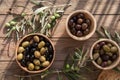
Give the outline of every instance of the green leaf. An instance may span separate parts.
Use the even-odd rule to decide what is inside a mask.
[[[35,14],[38,14],[44,10],[48,8],[50,8],[46,6],[44,7],[39,8],[34,11]]]
[[[105,29],[102,27],[101,28],[103,31],[105,35],[108,39],[112,39],[109,32]]]

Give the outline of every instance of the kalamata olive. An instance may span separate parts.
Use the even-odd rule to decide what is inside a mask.
[[[26,63],[25,59],[22,59],[21,62],[20,62],[23,67],[27,66],[26,65]]]
[[[33,60],[35,57],[33,53],[30,57],[30,61],[34,61]]]
[[[48,48],[49,52],[53,53],[51,52],[53,52],[53,48],[51,44]]]
[[[111,47],[111,51],[112,53],[116,53],[118,50],[116,46],[112,46],[114,47]]]
[[[101,64],[102,67],[106,67],[108,65],[106,61]]]
[[[97,60],[97,64],[100,65],[101,65],[102,61],[103,60],[99,57]]]
[[[71,32],[74,36],[76,34],[76,30],[77,29],[73,28],[72,27]]]
[[[81,25],[77,24],[75,27],[76,30],[80,30],[81,29]]]
[[[113,54],[112,58],[112,62],[113,61],[117,59],[117,54]]]
[[[33,62],[34,64],[39,66],[40,65],[40,61],[38,59],[34,59]]]
[[[18,53],[21,53],[25,51],[24,47],[18,47]]]
[[[30,63],[28,64],[28,68],[30,71],[34,70],[34,66],[35,67],[33,63]]]
[[[77,22],[77,18],[78,17],[74,16],[71,18],[75,21],[73,22]]]
[[[32,44],[31,45],[32,48],[36,48],[38,45],[38,43],[36,42]]]
[[[42,41],[38,44],[38,48],[41,48],[45,46],[45,43],[46,42]]]
[[[105,61],[109,60],[110,56],[109,58],[109,55],[105,54],[104,53],[101,57],[103,61]]]
[[[82,24],[83,20],[82,18],[79,18],[77,21],[78,24]]]
[[[30,42],[29,41],[25,41],[22,43],[22,47],[26,47],[29,46]]]
[[[86,19],[85,21],[89,26],[91,23],[90,19]]]
[[[34,36],[33,38],[35,42],[39,42],[40,40],[38,36]]]
[[[98,44],[97,43],[94,47],[94,49],[99,50],[100,49],[100,45]]]
[[[51,61],[53,59],[53,55],[51,54],[47,56],[49,57],[46,58],[47,61]]]
[[[98,44],[102,47],[104,44],[105,46],[105,42],[103,41]]]
[[[80,37],[84,35],[83,34],[81,31],[77,31],[77,32],[76,36]]]
[[[110,61],[109,59],[107,62],[108,65],[111,65],[112,63],[111,59]]]
[[[21,53],[20,52],[17,56],[17,60],[19,60],[19,61],[23,59],[23,54]]]
[[[86,30],[88,26],[86,23],[82,23],[82,30]]]
[[[44,61],[42,64],[43,67],[48,67],[50,63],[49,61]]]
[[[51,44],[47,41],[45,46],[49,47]]]
[[[109,43],[107,44],[111,49],[112,45],[112,44]]]
[[[28,53],[25,57],[25,58],[28,62],[30,59],[30,55]]]
[[[83,19],[84,18],[84,14],[82,13],[81,13],[77,15],[77,18],[82,18]]]
[[[114,53],[108,52],[105,53],[111,57],[113,54]]]
[[[100,49],[100,55],[106,54],[104,53],[106,52],[102,49]]]
[[[39,51],[35,51],[34,54],[34,55],[36,58],[40,58],[41,55]]]
[[[107,45],[103,45],[103,50],[107,52],[110,52],[110,47]]]
[[[26,47],[25,50],[27,52],[31,51],[30,50],[30,47]]]
[[[95,61],[98,57],[99,59],[100,54],[99,56],[99,53],[95,53],[93,54],[93,58]]]
[[[83,32],[86,36],[89,32],[89,29],[87,29]]]
[[[36,49],[37,48],[32,48],[30,51],[30,53],[34,53]]]
[[[35,66],[35,70],[39,70],[40,68],[40,66]]]
[[[41,55],[42,55],[46,52],[47,48],[42,47],[40,50]]]
[[[73,18],[72,20],[71,18],[68,23],[69,26],[71,26],[74,22]]]
[[[42,56],[39,58],[41,62],[47,61],[45,60],[47,59],[43,56]]]

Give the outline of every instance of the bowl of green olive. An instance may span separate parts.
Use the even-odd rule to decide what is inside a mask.
[[[78,10],[76,11],[75,11],[72,13],[67,17],[66,26],[66,30],[69,36],[74,39],[80,41],[86,40],[90,38],[94,33],[96,29],[96,21],[94,17],[91,13],[86,10]]]
[[[96,67],[100,69],[107,70],[112,69],[118,65],[120,61],[120,50],[118,45],[115,41],[108,39],[101,39],[97,41],[92,45],[92,46],[90,50],[90,57],[92,61],[92,62]]]
[[[25,71],[29,72],[30,73],[37,73],[42,72],[48,69],[52,64],[54,60],[55,56],[55,49],[50,39],[45,36],[41,34],[35,33],[31,34],[30,34],[23,37],[18,43],[16,49],[16,61],[21,68]]]

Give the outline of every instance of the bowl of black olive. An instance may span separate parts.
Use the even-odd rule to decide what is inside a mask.
[[[32,33],[34,34],[30,34],[23,37],[18,43],[16,49],[16,61],[21,68],[25,71],[29,72],[30,73],[37,73],[42,72],[48,69],[52,64],[54,60],[55,56],[55,49],[50,39],[44,35],[36,33]]]
[[[120,50],[118,45],[115,41],[108,39],[99,39],[101,40],[96,41],[92,46],[90,50],[90,57],[92,61],[93,64],[98,68],[103,70],[107,70],[112,69],[118,65],[120,61]]]
[[[96,29],[96,21],[94,17],[91,13],[86,10],[78,10],[76,11],[75,11],[68,16],[66,23],[66,30],[69,36],[76,40],[81,41],[89,39],[94,33]]]

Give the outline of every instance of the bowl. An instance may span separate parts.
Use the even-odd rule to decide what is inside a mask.
[[[31,73],[39,73],[44,71],[48,69],[52,64],[54,60],[55,56],[55,49],[53,45],[53,44],[49,38],[44,35],[36,33],[32,33],[34,34],[30,34],[23,37],[18,43],[16,47],[16,53],[15,51],[16,57],[16,61],[17,63],[20,67],[21,68],[25,71]]]
[[[85,10],[78,10],[73,12],[67,17],[66,26],[66,30],[69,36],[74,39],[80,41],[86,40],[90,38],[94,33],[96,29],[96,21],[93,15],[89,12]]]
[[[91,59],[93,64],[98,68],[103,70],[107,70],[112,69],[118,65],[120,61],[120,50],[118,45],[115,41],[108,39],[99,39],[101,40],[96,41],[92,46],[90,50],[90,59]]]

